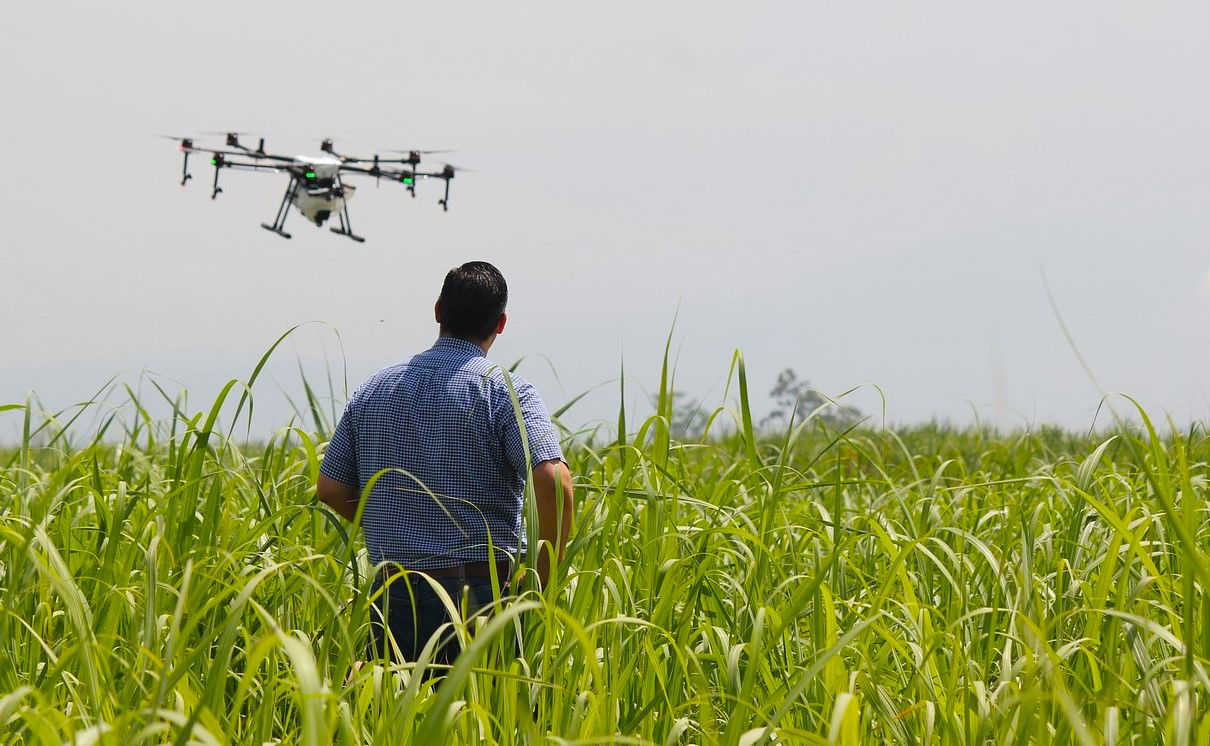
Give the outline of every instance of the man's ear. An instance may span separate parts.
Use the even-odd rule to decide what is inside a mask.
[[[436,300],[434,307],[434,316],[435,320],[438,324],[442,324],[442,305],[440,300]]]
[[[495,330],[495,334],[499,335],[504,331],[507,321],[507,313],[502,313],[499,318],[496,325]]]

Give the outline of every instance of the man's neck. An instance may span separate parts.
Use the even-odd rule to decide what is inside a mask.
[[[496,335],[494,334],[483,340],[472,340],[459,337],[449,333],[441,332],[439,338],[457,339],[475,345],[481,349],[486,356],[495,339]]]

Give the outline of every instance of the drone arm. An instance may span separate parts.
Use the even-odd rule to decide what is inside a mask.
[[[399,169],[365,168],[355,166],[341,165],[341,173],[351,173],[372,176],[379,180],[383,178],[393,181],[403,183],[411,195],[415,197],[415,182],[418,177],[431,177],[433,174],[423,174],[408,170]]]
[[[250,157],[259,160],[265,160],[289,163],[293,163],[295,159],[292,157],[266,153],[258,151],[246,150],[248,151],[238,154],[246,157]]]
[[[223,165],[225,167],[253,171],[262,171],[281,172],[290,170],[287,166],[274,164],[244,163],[224,160]]]
[[[368,169],[350,165],[346,162],[340,168],[341,173],[355,173],[384,178],[403,183],[414,198],[416,182],[420,179],[441,179],[444,183],[444,195],[438,202],[444,211],[448,211],[450,183],[453,177],[454,171],[449,169],[438,172],[422,172],[414,170],[392,169]]]
[[[288,163],[294,163],[294,157],[262,152],[242,147],[236,150],[200,147],[191,145],[183,149],[187,152],[198,152],[207,153],[215,156],[252,158],[258,160],[264,160]]]
[[[355,162],[351,160],[341,164],[339,168],[342,173],[353,173],[397,179],[407,176],[432,177],[437,177],[441,174],[416,172],[409,170],[390,168],[368,168],[349,164]],[[401,163],[398,161],[381,160],[377,163]],[[364,161],[370,163],[373,161]]]
[[[211,196],[213,200],[223,191],[219,184],[219,175],[222,168],[235,168],[243,170],[259,170],[280,171],[285,170],[282,166],[266,164],[248,163],[228,160],[227,156],[221,152],[214,154],[211,160],[215,170]]]
[[[347,164],[355,162],[362,162],[349,159],[339,167],[340,172],[345,173],[351,173],[374,176],[388,176],[392,175],[391,173],[380,169],[376,170],[371,168],[365,168]]]
[[[410,159],[396,158],[388,158],[376,157],[367,158],[340,156],[342,164],[380,163],[381,164],[410,164],[414,162]]]

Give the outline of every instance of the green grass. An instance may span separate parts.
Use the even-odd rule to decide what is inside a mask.
[[[306,386],[307,428],[295,426],[254,447],[229,434],[251,401],[235,382],[207,409],[196,412],[174,397],[175,414],[157,421],[133,392],[121,408],[83,407],[100,419],[86,430],[70,411],[48,418],[26,405],[10,405],[0,417],[19,418],[23,441],[0,455],[0,742],[9,743],[554,743],[1210,743],[1207,661],[1210,651],[1210,515],[1206,479],[1210,442],[1200,428],[1157,435],[1141,411],[1141,425],[1091,437],[1048,429],[1008,434],[935,426],[838,433],[813,420],[776,435],[754,433],[742,358],[736,357],[728,400],[703,442],[679,443],[668,435],[672,383],[665,369],[655,416],[629,426],[620,410],[621,435],[568,444],[578,492],[574,536],[567,559],[544,594],[531,589],[483,625],[441,686],[405,667],[362,664],[371,573],[359,537],[312,497],[327,426],[319,394]]]

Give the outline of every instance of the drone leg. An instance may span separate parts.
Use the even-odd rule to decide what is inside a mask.
[[[284,228],[284,224],[289,211],[290,205],[297,192],[298,186],[297,182],[292,178],[279,209],[279,213],[275,223],[280,228]]]
[[[357,235],[352,232],[347,203],[342,206],[342,210],[338,215],[340,223],[340,228],[330,228],[333,233],[346,236],[359,243],[363,243],[365,238]]]
[[[287,239],[291,238],[291,234],[284,232],[284,222],[289,210],[290,202],[297,189],[297,184],[292,177],[290,183],[287,188],[272,225],[262,223],[261,227]]]
[[[450,184],[450,180],[446,177],[445,184],[444,197],[440,200],[438,204],[443,207],[443,211],[448,211],[448,203]]]
[[[221,172],[221,165],[216,164],[212,189],[211,200],[215,199],[220,192],[224,191],[218,185],[220,170]]]
[[[188,170],[189,151],[185,151],[184,154],[182,175],[181,186],[185,186],[186,182],[192,178],[192,177]]]
[[[346,236],[359,243],[363,243],[366,239],[353,233],[347,205],[347,198],[342,197],[342,203],[341,210],[338,214],[340,225],[339,229],[334,227],[330,229],[333,233]],[[337,176],[337,183],[343,190],[343,185],[340,181],[339,176]]]

